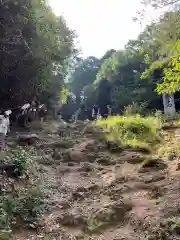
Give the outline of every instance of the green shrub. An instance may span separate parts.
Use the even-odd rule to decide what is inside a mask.
[[[5,196],[1,199],[0,218],[1,218],[0,223],[0,228],[5,230],[8,226],[22,224],[20,223],[26,224],[31,227],[36,227],[37,222],[39,218],[44,210],[43,196],[43,192],[40,188],[29,186],[28,188],[14,192],[6,196]]]
[[[20,172],[21,173],[26,170],[31,161],[31,156],[30,152],[27,151],[27,150],[20,148],[19,149],[14,151],[11,156],[12,160],[13,160],[12,162],[15,166],[16,167],[16,171]]]
[[[144,117],[139,116],[141,115],[132,115],[130,116],[112,116],[105,120],[98,120],[95,124],[102,127],[105,131],[105,136],[107,140],[113,141],[123,146],[138,147],[146,147],[150,145],[154,145],[160,139],[158,133],[158,131],[161,127],[161,122],[159,119],[152,116]]]
[[[143,114],[143,116],[147,107],[147,103],[145,102],[140,103],[134,102],[132,104],[125,107],[124,110],[124,114],[125,116],[129,116],[135,114]]]
[[[180,125],[180,112],[178,112],[180,111],[176,112],[176,117],[175,115],[176,123],[176,124]]]
[[[44,193],[39,186],[39,181],[33,178],[33,183],[29,182],[30,181],[24,182],[25,181],[17,182],[13,182],[14,185],[12,193],[6,192],[0,196],[0,240],[7,240],[11,239],[12,231],[11,232],[12,227],[19,227],[20,224],[26,227],[36,228],[36,227],[41,216],[45,209],[44,198]],[[31,161],[31,156],[30,152],[24,149],[20,148],[20,149],[14,151],[9,155],[7,160],[14,164],[16,168],[16,170],[21,172],[26,171],[28,166]],[[13,183],[7,181],[7,185]],[[9,190],[8,186],[7,187]]]
[[[11,239],[12,235],[12,231],[10,227],[10,222],[9,217],[6,211],[2,208],[0,208],[0,239],[3,240],[7,240]]]

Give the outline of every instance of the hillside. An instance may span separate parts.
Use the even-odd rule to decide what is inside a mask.
[[[102,132],[88,123],[79,123],[71,125],[61,125],[57,124],[52,127],[48,126],[48,130],[35,131],[38,136],[28,148],[34,161],[28,167],[28,178],[22,178],[17,181],[2,175],[1,188],[1,206],[5,207],[8,201],[8,213],[11,218],[10,225],[15,239],[23,240],[32,239],[65,239],[101,239],[105,240],[114,239],[125,239],[129,240],[144,239],[180,239],[179,213],[180,209],[179,200],[180,170],[178,148],[180,137],[180,127],[165,130],[161,130],[162,141],[153,153],[143,153],[141,149],[134,148],[124,149],[112,145],[102,138]],[[12,133],[8,140],[10,150],[17,148],[15,135]],[[20,205],[26,201],[28,211]],[[1,239],[9,239],[7,232]],[[15,214],[16,221],[11,220]],[[36,193],[31,191],[36,187]],[[41,186],[38,191],[36,186]],[[44,193],[40,195],[40,189]],[[1,226],[6,223],[1,222]]]

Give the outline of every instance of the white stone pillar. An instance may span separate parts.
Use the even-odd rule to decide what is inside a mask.
[[[168,118],[173,119],[175,116],[176,112],[174,98],[174,94],[172,93],[168,94],[164,93],[163,95],[163,99],[164,111],[165,114]]]

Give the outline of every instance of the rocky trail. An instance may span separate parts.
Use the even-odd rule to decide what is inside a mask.
[[[108,143],[102,140],[99,131],[84,123],[80,123],[75,125],[58,127],[58,130],[51,134],[41,131],[35,131],[38,137],[34,143],[32,143],[34,151],[34,161],[32,166],[44,187],[49,208],[41,221],[37,230],[15,230],[15,239],[23,240],[48,239],[61,239],[66,240],[70,239],[85,240],[139,240],[143,239],[153,240],[180,239],[180,226],[176,224],[179,220],[180,212],[180,172],[178,166],[178,155],[172,161],[165,158],[148,165],[144,164],[144,160],[153,157],[136,151],[117,149],[112,148]],[[11,135],[8,140],[8,146],[12,148],[15,136]]]

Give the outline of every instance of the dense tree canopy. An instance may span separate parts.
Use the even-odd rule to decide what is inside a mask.
[[[143,72],[142,78],[147,78],[153,73],[157,72],[158,69],[160,73],[158,78],[161,78],[161,82],[158,82],[156,91],[159,93],[168,92],[176,92],[179,88],[180,79],[179,68],[179,60],[180,54],[179,56],[180,42],[179,43],[180,35],[179,25],[180,21],[180,13],[179,8],[175,8],[169,12],[165,12],[158,22],[151,25],[151,38],[150,42],[153,50],[154,48],[154,52],[150,52],[148,48],[144,48],[147,54],[148,63],[148,67],[144,73]],[[161,1],[161,4],[167,5],[167,1]],[[152,44],[157,47],[155,49],[152,45]],[[171,1],[171,3],[175,3],[175,1]],[[170,0],[168,3],[170,4]]]
[[[79,62],[79,63],[75,69],[75,70],[70,79],[69,80],[71,83],[71,88],[73,89],[73,93],[78,97],[81,93],[82,92],[84,87],[90,84],[92,84],[96,77],[100,64],[100,60],[94,57],[89,57],[83,60],[82,58]]]
[[[35,1],[31,0],[18,0],[20,1],[11,0],[7,1],[3,0],[0,5],[0,28],[1,32],[0,41],[0,57],[1,61],[0,72],[1,83],[0,90],[0,102],[2,107],[6,105],[17,105],[26,100],[27,101],[34,96],[41,98],[46,96],[46,101],[48,96],[59,94],[63,81],[67,72],[70,57],[72,57],[76,52],[74,46],[75,33],[67,27],[65,20],[61,17],[56,17],[52,12],[50,8],[46,5],[46,1],[39,0]]]
[[[101,105],[102,101],[109,103],[118,111],[125,106],[130,104],[133,102],[147,102],[149,108],[162,108],[160,95],[164,92],[174,92],[178,91],[180,82],[180,28],[180,11],[178,5],[180,1],[161,0],[157,1],[151,0],[144,0],[142,4],[151,6],[154,8],[166,8],[157,21],[153,22],[145,28],[143,32],[140,33],[137,39],[128,42],[123,50],[118,50],[118,51],[111,49],[107,51],[101,59],[94,58],[93,66],[87,63],[92,57],[82,60],[81,64],[75,70],[71,77],[71,90],[78,94],[83,90],[84,95],[87,102],[91,106],[95,103]],[[106,93],[102,94],[105,82],[108,82],[110,95]]]
[[[15,106],[19,105],[35,96],[44,102],[49,102],[53,103],[57,102],[61,99],[61,103],[70,102],[70,92],[74,93],[76,97],[76,105],[83,101],[87,106],[91,108],[93,104],[104,105],[111,104],[116,112],[133,102],[147,102],[149,108],[157,108],[161,107],[161,96],[157,95],[165,92],[175,92],[179,90],[180,78],[180,27],[180,1],[166,0],[143,0],[144,7],[148,5],[156,9],[163,8],[162,14],[158,20],[148,25],[139,35],[136,39],[129,41],[123,49],[119,50],[110,49],[99,59],[91,55],[85,59],[77,57],[77,51],[75,45],[75,32],[69,29],[63,17],[56,17],[48,6],[45,0],[21,0],[17,1],[11,0],[7,1],[3,0],[0,6],[0,27],[1,31],[0,44],[0,57],[1,61],[0,74],[1,79],[0,86],[0,107]]]
[[[115,111],[118,111],[134,101],[141,102],[148,101],[150,106],[155,108],[155,102],[159,108],[160,103],[160,99],[154,91],[155,86],[155,82],[151,79],[147,81],[141,81],[141,73],[146,70],[147,65],[145,62],[145,53],[142,48],[142,44],[140,39],[132,41],[129,41],[124,50],[120,51],[111,51],[111,55],[106,58],[104,56],[107,56],[107,53],[99,60],[96,70],[92,78],[82,79],[77,77],[77,68],[75,71],[71,79],[73,79],[71,86],[73,92],[74,88],[74,84],[78,89],[78,81],[82,84],[83,80],[84,88],[84,93],[86,101],[88,106],[91,106],[95,103],[101,106],[103,102],[106,104],[112,104]],[[142,37],[146,38],[146,34],[139,37],[142,38]],[[91,73],[92,69],[91,68],[91,72],[86,72],[87,75]],[[82,69],[80,65],[78,69]],[[107,89],[109,89],[109,94],[107,90]]]

